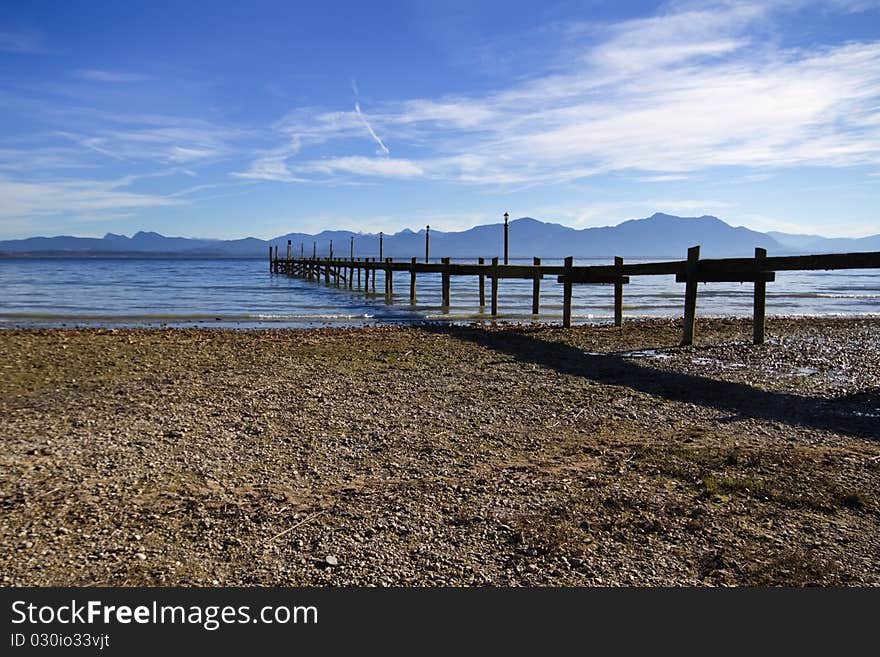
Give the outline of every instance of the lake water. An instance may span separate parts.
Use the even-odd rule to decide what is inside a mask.
[[[452,277],[451,306],[447,311],[440,306],[440,275],[426,274],[418,277],[418,305],[409,305],[409,274],[399,273],[395,275],[393,304],[386,303],[382,273],[377,273],[377,295],[270,274],[266,259],[0,258],[0,326],[219,326],[245,328],[296,327],[420,322],[430,320],[466,322],[491,319],[488,308],[479,309],[477,277]],[[831,272],[779,272],[775,283],[768,283],[767,311],[769,315],[880,315],[880,269]],[[681,317],[683,310],[684,285],[676,282],[673,276],[633,277],[624,290],[624,317]],[[698,316],[750,316],[752,311],[752,284],[710,283],[699,286]],[[574,285],[573,323],[605,323],[613,318],[613,287],[605,285]],[[531,281],[503,280],[499,284],[499,321],[531,321]],[[540,321],[561,321],[562,286],[551,276],[542,281]],[[610,259],[579,259],[574,264],[612,264]],[[547,259],[543,264],[562,264]]]

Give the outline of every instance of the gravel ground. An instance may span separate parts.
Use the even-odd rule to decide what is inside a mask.
[[[632,321],[622,327],[393,327],[273,331],[52,329],[0,330],[0,510],[0,576],[4,585],[254,585],[555,586],[582,585],[880,585],[880,320],[771,319],[767,345],[751,346],[747,320],[705,320],[698,322],[698,347],[678,348],[678,321]]]

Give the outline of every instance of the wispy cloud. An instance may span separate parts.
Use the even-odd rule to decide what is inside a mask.
[[[377,133],[392,137],[407,151],[408,173],[475,184],[516,185],[562,182],[606,172],[620,172],[647,181],[670,181],[712,167],[743,167],[759,170],[801,165],[849,166],[880,163],[880,127],[876,109],[880,104],[880,41],[855,42],[804,49],[781,48],[755,36],[784,11],[803,3],[673,3],[654,17],[589,28],[589,34],[566,68],[509,87],[467,97],[417,98],[377,105],[367,121],[356,102],[355,112],[295,111],[277,126],[285,135],[301,137],[304,145],[335,144],[337,152],[356,143],[356,123],[362,123],[385,156],[389,150]],[[307,159],[296,166],[332,175],[334,169]],[[364,168],[365,175],[382,175],[382,167]],[[400,168],[388,166],[388,176],[398,176]]]
[[[21,172],[37,172],[51,170],[93,168],[94,165],[88,163],[77,157],[78,152],[75,148],[51,147],[42,146],[30,148],[0,148],[0,169],[8,171]]]
[[[672,214],[691,215],[720,214],[738,205],[734,203],[710,198],[689,198],[651,197],[646,199],[619,201],[592,202],[559,206],[542,206],[532,209],[533,214],[551,220],[562,220],[568,225],[579,227],[604,226],[638,216],[648,216],[658,211]]]
[[[78,124],[79,130],[57,130],[53,134],[68,139],[81,147],[101,154],[112,159],[136,162],[148,161],[163,164],[204,163],[218,160],[236,153],[243,146],[235,146],[251,138],[253,132],[241,128],[218,125],[206,121],[184,117],[150,115],[146,116],[106,115],[97,113],[93,116],[79,117],[65,117],[67,125]]]
[[[311,161],[298,168],[303,171],[320,173],[331,175],[339,172],[364,176],[376,176],[392,178],[411,178],[423,175],[425,170],[416,163],[406,159],[384,158],[370,158],[359,156],[350,156]]]
[[[0,52],[20,54],[48,54],[52,52],[45,44],[43,38],[38,34],[30,32],[18,32],[2,31],[0,34]]]
[[[126,181],[61,180],[34,182],[22,182],[0,177],[0,198],[4,199],[0,207],[0,217],[16,218],[45,215],[90,213],[126,209],[138,209],[179,204],[177,200],[156,195],[135,193],[121,190]]]
[[[300,151],[300,139],[293,138],[279,148],[265,150],[252,162],[246,171],[233,173],[233,177],[256,180],[263,180],[281,182],[307,182],[307,179],[293,174],[286,161]]]
[[[635,179],[639,182],[656,183],[674,182],[681,181],[690,179],[691,176],[679,174],[661,174],[663,175],[645,176],[641,176]]]
[[[127,83],[143,81],[149,79],[147,76],[141,74],[95,69],[80,69],[75,72],[75,76],[81,79],[95,82],[118,83]]]
[[[75,222],[80,223],[95,223],[117,221],[123,219],[128,219],[136,215],[134,212],[108,212],[104,213],[87,213],[74,215],[71,219]]]

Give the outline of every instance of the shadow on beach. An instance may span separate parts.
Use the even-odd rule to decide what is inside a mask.
[[[764,390],[744,384],[650,367],[643,360],[637,363],[619,354],[591,354],[567,344],[542,339],[518,329],[492,330],[430,323],[424,329],[476,344],[510,356],[521,362],[533,364],[565,374],[581,377],[605,385],[622,386],[671,401],[698,405],[732,413],[730,420],[753,419],[778,422],[794,426],[827,431],[880,441],[880,418],[876,417],[880,403],[880,390],[873,389],[833,399]]]

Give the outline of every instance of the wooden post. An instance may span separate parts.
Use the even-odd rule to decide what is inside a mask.
[[[353,256],[354,250],[354,236],[351,236],[350,241],[350,260],[354,260],[354,254]]]
[[[564,266],[567,271],[564,275],[565,279],[563,285],[563,328],[571,328],[572,302],[572,293],[571,270],[573,266],[573,257],[569,256],[564,259]]]
[[[313,251],[312,258],[315,259],[316,257],[316,243],[317,242],[313,241]]]
[[[341,264],[337,264],[333,269],[334,279],[335,286],[339,288],[340,284]]]
[[[693,344],[695,331],[696,305],[698,280],[697,280],[700,246],[695,246],[688,249],[686,275],[686,284],[684,317],[683,332],[681,346],[689,346]]]
[[[430,238],[430,226],[428,225],[426,226],[425,245],[425,262],[428,263],[429,261],[429,256],[430,248],[429,250]]]
[[[355,270],[353,258],[349,263],[348,272],[348,279],[347,281],[349,289],[352,289],[354,285],[354,272]]]
[[[383,232],[380,231],[379,236],[379,260],[382,261],[383,259],[383,238],[384,240]]]
[[[275,245],[274,250],[274,258],[277,262],[278,258],[278,247],[279,246]]]
[[[333,240],[330,240],[329,247],[329,259],[332,260],[334,255],[333,248]]]
[[[376,267],[374,263],[374,266],[372,270],[372,290],[374,294],[376,291]],[[373,263],[377,262],[375,258],[372,259]],[[369,289],[369,285],[368,283],[368,287]]]
[[[498,264],[498,257],[493,257],[492,261],[491,286],[491,315],[495,317],[498,313],[498,270],[497,272]]]
[[[415,267],[417,259],[414,255],[411,259],[410,282],[410,304],[415,306],[416,302],[416,271]]]
[[[535,315],[539,314],[541,275],[540,273],[536,273],[533,280],[532,301],[532,314]],[[533,257],[533,263],[536,267],[540,267],[541,263],[541,258],[537,257]]]
[[[324,276],[325,284],[329,285],[330,281],[330,269],[329,264],[324,266]]]
[[[269,267],[270,273],[274,273],[273,263],[272,252],[272,247],[270,244],[269,249]]]
[[[480,273],[479,277],[479,304],[480,308],[485,308],[485,275]],[[478,264],[482,265],[485,264],[485,259],[481,256],[478,260]]]
[[[614,324],[617,328],[622,326],[622,310],[623,288],[623,283],[618,279],[614,284]],[[622,257],[614,257],[614,263],[616,267],[622,267],[624,261]]]
[[[755,249],[756,269],[759,275],[756,279],[754,285],[753,314],[753,344],[763,344],[765,337],[766,303],[766,281],[761,279],[761,262],[766,259],[767,253],[767,249],[756,247]]]
[[[304,242],[301,242],[301,259],[304,259]]]
[[[441,275],[442,277],[442,305],[444,308],[448,308],[450,304],[450,257],[445,257],[441,259],[444,268]]]
[[[389,266],[392,260],[391,258],[386,258],[385,279],[385,287],[387,299],[389,303],[393,300],[393,274],[392,270]]]
[[[291,240],[287,240],[287,248],[286,259],[289,260],[291,259]]]
[[[360,264],[360,258],[357,259],[358,264],[357,269],[357,288],[360,289],[362,284],[361,281],[361,268],[359,262]]]

